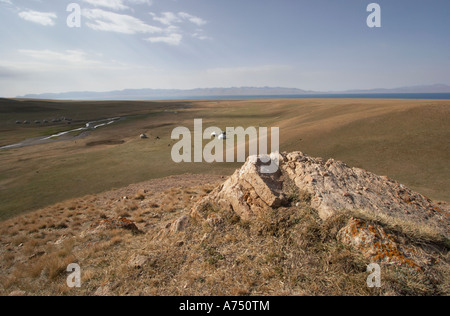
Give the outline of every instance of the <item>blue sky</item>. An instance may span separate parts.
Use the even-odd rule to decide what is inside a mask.
[[[377,0],[95,0],[0,0],[0,96],[9,97],[33,93],[79,91],[104,91],[136,88],[190,89],[195,88],[246,86],[278,86],[320,91],[332,91],[354,89],[391,88],[403,86],[442,83],[450,85],[450,0]],[[366,23],[369,13],[365,10],[372,1],[381,5],[382,28],[369,28]],[[66,21],[69,12],[65,10],[70,3],[78,3],[82,9],[81,28],[68,28]]]

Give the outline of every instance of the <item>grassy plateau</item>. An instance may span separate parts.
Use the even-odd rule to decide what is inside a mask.
[[[363,168],[375,173],[388,176],[433,199],[450,201],[450,125],[450,101],[406,100],[311,99],[291,100],[229,100],[158,102],[77,102],[22,100],[12,100],[2,99],[0,103],[0,146],[10,145],[30,138],[46,136],[83,126],[88,122],[113,117],[126,118],[117,123],[61,141],[13,149],[0,150],[0,219],[4,219],[70,198],[93,194],[147,180],[180,174],[214,174],[229,175],[241,164],[235,163],[173,163],[171,157],[171,146],[177,142],[171,139],[171,131],[177,126],[187,126],[192,132],[194,119],[203,118],[203,128],[214,126],[221,127],[280,127],[280,151],[300,150],[310,155],[341,160],[350,165]],[[64,117],[73,119],[69,126],[67,122],[51,123],[54,117]],[[139,138],[140,133],[146,133],[149,137],[146,141]],[[35,124],[34,120],[49,120],[47,124]],[[30,120],[28,125],[15,123]]]

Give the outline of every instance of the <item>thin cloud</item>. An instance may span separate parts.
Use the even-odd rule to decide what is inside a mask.
[[[127,4],[137,5],[141,4],[145,4],[151,6],[153,1],[149,0],[83,0],[83,1],[92,5],[96,7],[100,7],[118,11],[121,10],[126,10],[131,9]]]
[[[189,22],[193,23],[190,19],[200,19],[191,15],[181,14],[176,14],[172,12],[164,12],[158,16],[154,13],[150,13],[154,20],[164,25],[160,27],[149,24],[131,15],[113,12],[100,9],[83,9],[83,17],[87,20],[86,25],[93,30],[100,31],[114,32],[124,34],[154,34],[156,35],[143,39],[151,43],[163,43],[174,46],[180,45],[183,39],[183,35],[189,34],[189,32],[182,29],[179,24]],[[210,39],[202,34],[202,30],[198,30],[190,36],[201,40]],[[203,24],[196,20],[197,24]],[[143,0],[133,0],[136,1],[145,1]]]
[[[162,28],[153,26],[146,23],[141,20],[130,15],[120,14],[99,9],[85,9],[83,12],[83,16],[90,21],[85,24],[93,30],[113,32],[124,34],[136,34],[138,33],[151,34],[164,32]]]
[[[207,40],[211,38],[203,34],[203,30],[198,27],[203,25],[207,23],[206,21],[200,18],[185,12],[173,13],[175,12],[164,12],[159,15],[151,12],[150,14],[153,18],[153,20],[158,22],[164,25],[166,33],[171,35],[165,36],[147,38],[146,40],[152,43],[166,43],[172,45],[179,45],[183,37],[181,34],[200,40]],[[194,31],[190,25],[191,23],[197,27]]]
[[[187,20],[192,23],[198,26],[202,26],[208,23],[207,22],[201,18],[197,17],[185,12],[181,12],[177,15],[186,20]]]
[[[123,10],[128,9],[128,6],[125,6],[122,0],[83,0],[83,1],[92,5],[96,7],[101,7],[110,9],[115,10]]]
[[[200,40],[210,40],[213,38],[206,36],[200,35],[196,33],[192,35],[192,37]]]
[[[39,24],[45,26],[54,26],[57,16],[55,13],[49,12],[42,12],[30,10],[26,11],[23,11],[18,14],[21,18],[27,21]]]
[[[167,26],[173,25],[173,24],[182,22],[182,21],[175,13],[171,12],[163,12],[160,17],[153,13],[150,13],[153,17],[154,20],[159,22],[165,25],[169,25]]]
[[[163,43],[176,46],[181,44],[182,38],[184,37],[180,34],[174,33],[172,34],[167,35],[169,36],[153,37],[147,38],[146,41],[153,43]]]
[[[199,17],[190,14],[185,12],[173,13],[175,12],[164,12],[159,16],[158,16],[154,13],[150,13],[150,15],[152,15],[154,20],[159,22],[165,25],[172,25],[181,23],[185,22],[189,22],[194,24],[198,26],[202,26],[208,23],[207,22],[207,21]]]

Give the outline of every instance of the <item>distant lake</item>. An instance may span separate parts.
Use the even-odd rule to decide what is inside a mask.
[[[145,101],[172,100],[212,100],[235,99],[415,99],[450,100],[450,93],[367,93],[351,94],[337,93],[335,94],[310,94],[288,95],[228,95],[218,96],[214,95],[206,96],[162,96],[128,95],[96,96],[68,96],[62,97],[48,96],[43,99],[68,100],[91,101]]]
[[[370,94],[366,93],[362,94],[312,94],[290,95],[239,95],[215,96],[170,97],[165,97],[145,98],[148,100],[184,100],[189,99],[193,100],[198,99],[204,100],[205,99],[307,99],[311,98],[316,99],[431,99],[436,100],[441,99],[450,100],[450,93],[374,93]]]

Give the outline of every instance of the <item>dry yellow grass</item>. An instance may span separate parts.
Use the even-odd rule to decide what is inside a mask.
[[[32,295],[45,295],[49,294],[64,295],[71,293],[65,284],[66,268],[69,263],[80,263],[82,259],[87,260],[92,267],[87,269],[87,278],[83,277],[86,282],[90,280],[98,281],[99,271],[109,265],[109,260],[125,260],[116,256],[115,252],[122,247],[126,250],[135,242],[134,236],[121,230],[102,231],[97,234],[82,237],[83,233],[90,230],[90,226],[98,220],[115,217],[119,214],[125,213],[144,230],[162,221],[168,215],[159,207],[166,198],[167,187],[179,185],[184,186],[209,182],[216,183],[221,177],[179,177],[162,181],[155,181],[149,184],[157,193],[150,198],[142,197],[144,190],[139,188],[147,184],[139,184],[120,190],[107,192],[101,196],[90,196],[59,203],[44,209],[8,220],[0,223],[1,238],[0,243],[0,264],[3,269],[0,273],[0,294],[7,294],[17,289],[23,290]],[[135,196],[139,199],[123,199],[124,196]],[[181,208],[181,204],[172,203],[171,207]],[[194,191],[200,191],[199,187],[193,187]],[[173,189],[180,193],[183,189]]]
[[[262,215],[250,221],[243,221],[234,213],[218,209],[211,209],[220,219],[214,225],[192,221],[185,231],[172,233],[168,224],[188,213],[193,204],[223,180],[219,177],[198,179],[198,175],[166,180],[160,180],[66,202],[0,223],[2,238],[0,245],[1,260],[0,295],[6,295],[17,290],[25,291],[27,295],[94,295],[99,288],[109,295],[230,295],[235,296],[258,295],[449,295],[449,268],[448,245],[425,228],[417,229],[407,223],[393,222],[374,216],[366,219],[380,223],[416,243],[434,248],[439,262],[420,273],[406,267],[383,265],[382,289],[369,289],[366,284],[368,261],[361,254],[337,241],[336,235],[351,217],[363,215],[355,213],[343,213],[324,222],[318,217],[317,212],[307,206],[307,199],[298,198],[300,207],[287,207]],[[90,226],[103,218],[114,218],[119,210],[128,208],[122,197],[140,195],[144,186],[148,188],[144,199],[126,201],[139,203],[139,209],[130,213],[130,218],[143,233],[137,234],[122,229],[96,230]],[[70,290],[65,283],[68,273],[64,271],[69,263],[78,263],[82,270],[82,288]],[[12,237],[9,233],[16,223],[24,227]],[[77,205],[76,210],[71,210],[71,205]]]

